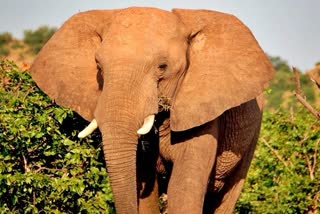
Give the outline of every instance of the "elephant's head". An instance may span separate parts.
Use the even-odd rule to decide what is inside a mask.
[[[183,131],[215,119],[226,110],[252,99],[261,93],[272,76],[272,66],[249,30],[237,19],[233,16],[217,12],[201,10],[184,10],[176,9],[171,12],[149,8],[130,8],[119,10],[91,11],[80,13],[70,18],[54,35],[41,51],[31,67],[32,74],[40,88],[59,104],[72,108],[86,119],[91,120],[95,118],[103,136],[103,147],[114,195],[116,208],[119,213],[133,213],[132,210],[137,210],[136,169],[137,129],[141,135],[145,133],[152,127],[153,117],[158,111],[158,96],[162,95],[172,99],[173,103],[170,112],[170,126],[173,131]]]

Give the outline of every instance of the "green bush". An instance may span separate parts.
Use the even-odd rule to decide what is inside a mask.
[[[56,28],[52,28],[47,26],[42,26],[37,29],[33,31],[34,30],[25,30],[24,33],[24,42],[30,46],[30,50],[33,54],[37,54],[41,49],[43,46],[51,37],[55,32],[56,30]]]
[[[11,46],[12,49],[20,49],[24,47],[24,46],[21,42],[16,40],[16,41],[13,42]]]
[[[245,187],[239,200],[237,206],[237,213],[316,213],[320,208],[320,164],[320,154],[319,150],[320,134],[320,121],[317,121],[313,115],[301,108],[298,112],[294,113],[280,112],[273,114],[267,113],[264,115],[261,133],[257,148],[246,182]]]
[[[296,86],[293,73],[287,63],[279,57],[269,57],[273,65],[275,70],[275,74],[273,79],[270,83],[269,92],[266,96],[266,100],[267,100],[266,104],[265,109],[269,111],[272,110],[276,110],[280,107],[288,110],[292,108],[292,109],[296,110],[298,106],[298,101],[297,103],[293,92],[295,91]],[[314,89],[313,84],[310,80],[307,74],[300,72],[300,79],[302,90],[307,99],[310,104],[315,104],[316,98]]]
[[[10,50],[7,48],[3,46],[0,46],[0,57],[5,57],[9,55],[10,54]]]
[[[78,140],[76,134],[87,125],[78,115],[67,109],[56,106],[35,84],[27,71],[21,71],[11,62],[1,60],[0,65],[0,207],[0,213],[114,213],[111,191],[100,146],[101,136],[96,131],[91,138]],[[301,109],[297,113],[278,112],[274,114],[264,113],[261,135],[243,192],[237,204],[236,213],[310,213],[319,210],[320,168],[319,142],[320,138],[320,122],[315,120],[311,114]]]
[[[45,94],[41,92],[32,80],[28,72],[19,70],[12,62],[0,61],[0,68],[0,185],[0,213],[114,213],[111,190],[106,172],[102,153],[99,145],[101,138],[98,132],[90,138],[85,140],[78,140],[75,134],[85,127],[86,123],[70,110],[56,106]]]
[[[3,33],[1,33],[0,36],[0,46],[2,46],[6,44],[11,42],[12,40],[13,42],[13,38],[12,34],[11,34],[7,32]]]

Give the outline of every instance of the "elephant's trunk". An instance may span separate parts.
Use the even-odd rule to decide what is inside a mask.
[[[143,84],[138,85],[138,83],[143,82],[143,77],[135,76],[127,68],[125,72],[119,69],[107,72],[103,91],[99,99],[95,114],[98,124],[103,136],[103,149],[111,185],[117,213],[121,214],[128,213],[133,214],[138,212],[136,168],[136,158],[138,138],[137,130],[142,126],[144,118],[149,115],[156,113],[158,109],[156,83],[154,83],[154,88]],[[117,79],[118,76],[122,77]]]
[[[138,136],[136,132],[139,126],[136,119],[136,115],[126,111],[122,109],[128,109],[122,106],[132,102],[123,100],[113,101],[113,102],[109,99],[114,107],[107,105],[105,113],[106,119],[99,124],[103,137],[103,150],[112,189],[117,213],[122,214],[137,213],[137,205],[136,160],[137,140]]]
[[[122,128],[117,127],[113,134],[107,133],[103,135],[103,149],[106,162],[114,199],[115,204],[117,213],[123,214],[126,213],[137,213],[137,209],[136,170],[136,151],[137,147],[135,142],[138,141],[133,136],[129,136],[121,137],[129,131],[120,129]],[[112,136],[116,135],[117,137]]]

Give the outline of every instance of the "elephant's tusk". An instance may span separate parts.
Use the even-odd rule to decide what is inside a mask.
[[[98,125],[96,120],[94,118],[89,125],[83,130],[78,134],[78,138],[82,138],[86,137],[91,134],[94,130],[98,128]]]
[[[151,129],[154,123],[155,117],[155,115],[150,115],[148,116],[144,119],[144,123],[140,129],[138,129],[137,134],[142,135],[144,135],[148,133]]]

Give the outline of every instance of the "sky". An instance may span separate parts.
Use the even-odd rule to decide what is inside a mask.
[[[42,25],[48,25],[54,27],[59,27],[64,21],[77,12],[93,9],[104,9],[123,8],[133,6],[144,6],[155,7],[170,10],[174,8],[207,9],[230,13],[236,16],[246,24],[252,31],[264,51],[273,56],[279,56],[288,62],[290,66],[295,66],[304,71],[313,68],[315,63],[320,61],[320,19],[319,14],[320,4],[320,0],[269,0],[265,1],[249,0],[130,0],[35,0],[0,0],[0,32],[9,32],[18,38],[22,38],[24,29],[36,29]]]

